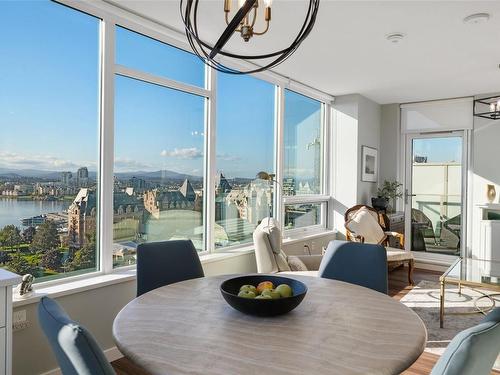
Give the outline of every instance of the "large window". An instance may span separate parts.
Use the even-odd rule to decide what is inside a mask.
[[[253,232],[262,219],[269,216],[277,218],[292,237],[294,230],[325,229],[329,197],[324,155],[329,105],[302,94],[302,87],[276,75],[261,74],[254,76],[227,75],[207,68],[184,44],[183,49],[170,45],[169,31],[151,30],[135,16],[125,18],[104,11],[90,2],[28,0],[2,2],[0,16],[0,57],[0,266],[20,274],[32,273],[39,282],[84,273],[110,273],[115,268],[135,265],[137,246],[141,243],[189,238],[199,252],[227,251],[251,245]],[[308,89],[312,96],[325,97]],[[257,178],[271,175],[271,181]]]
[[[217,166],[215,218],[215,247],[221,247],[251,242],[254,229],[264,217],[272,215],[273,197],[273,183],[255,178],[259,172],[274,173],[274,146],[275,86],[264,81],[248,76],[239,76],[220,74],[218,78],[217,116],[217,144],[216,151]]]
[[[115,131],[113,221],[113,263],[115,267],[135,263],[136,248],[139,243],[177,239],[191,239],[199,252],[204,250],[203,187],[204,133],[204,115],[205,98],[184,92],[123,76],[117,75],[115,82]],[[159,54],[166,58],[172,53],[170,61],[177,57],[179,50],[156,41]],[[141,35],[133,36],[135,49],[148,47],[152,40]],[[192,70],[197,74],[196,64],[187,64],[180,73],[183,78]],[[130,48],[119,44],[117,50],[121,53],[121,48]],[[197,59],[192,55],[188,55],[193,60]]]
[[[93,270],[98,267],[97,234],[96,223],[98,214],[97,199],[99,91],[99,19],[49,1],[5,1],[1,3],[0,22],[0,57],[0,266],[20,274],[31,273],[40,281]]]

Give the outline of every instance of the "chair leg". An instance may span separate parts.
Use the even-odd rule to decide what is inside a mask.
[[[408,263],[409,268],[408,273],[408,280],[410,285],[413,286],[414,286],[413,275],[414,264],[414,260],[412,258]]]

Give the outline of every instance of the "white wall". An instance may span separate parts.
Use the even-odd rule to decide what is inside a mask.
[[[471,138],[472,147],[471,167],[471,181],[469,181],[469,195],[472,201],[469,206],[471,210],[470,221],[471,228],[470,232],[471,238],[469,242],[471,246],[468,252],[473,256],[479,255],[480,239],[480,227],[481,213],[477,205],[483,204],[487,202],[486,195],[486,185],[491,184],[495,185],[497,195],[494,203],[500,203],[500,156],[499,152],[500,132],[500,120],[491,120],[475,117],[474,120],[474,127]],[[488,95],[481,95],[477,97],[493,96],[494,94]]]
[[[388,104],[381,106],[381,123],[380,144],[379,157],[380,163],[379,176],[379,181],[382,182],[385,180],[398,180],[398,173],[400,166],[400,104]]]
[[[381,106],[374,102],[358,94],[336,97],[334,105],[333,122],[334,152],[333,156],[335,165],[334,170],[334,217],[335,229],[345,234],[343,213],[349,208],[357,204],[371,204],[371,197],[376,196],[377,183],[361,181],[361,149],[363,145],[379,149],[379,171],[380,169],[380,141],[381,119]]]

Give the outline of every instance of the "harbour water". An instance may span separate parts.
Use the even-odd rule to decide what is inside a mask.
[[[54,212],[62,212],[68,209],[68,208],[71,203],[70,201],[42,201],[28,200],[6,199],[2,198],[0,201],[0,229],[7,225],[12,224],[22,229],[21,223],[21,219]]]

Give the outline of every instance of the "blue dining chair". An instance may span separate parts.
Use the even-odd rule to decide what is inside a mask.
[[[38,306],[38,317],[40,325],[48,340],[55,355],[63,375],[115,375],[115,372],[90,332],[78,323],[70,319],[70,318],[58,303],[49,297],[42,297]]]
[[[343,281],[365,287],[387,294],[388,288],[387,254],[385,248],[381,245],[334,240],[329,243],[327,250],[321,262],[318,273],[319,277]]]
[[[174,240],[170,241],[155,242],[140,244],[137,249],[137,297],[152,290],[163,286],[182,281],[197,278],[204,277],[204,272],[197,252],[191,240]]]
[[[477,325],[461,332],[456,335],[450,343],[444,353],[439,359],[433,369],[430,375],[489,375],[497,357],[500,352],[500,307],[497,307],[490,313]]]

